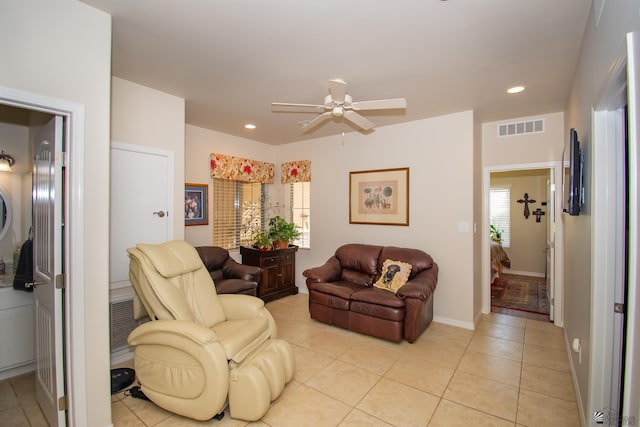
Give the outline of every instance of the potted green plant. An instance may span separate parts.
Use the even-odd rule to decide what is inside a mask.
[[[275,248],[279,248],[280,249],[288,247],[290,241],[297,239],[301,234],[299,228],[296,224],[287,221],[283,218],[279,216],[275,216],[269,220],[269,225],[268,234],[272,241]]]
[[[495,241],[493,242],[501,243],[502,241],[502,230],[501,230],[497,228],[492,224],[491,226],[490,224],[490,240]]]
[[[272,240],[270,236],[268,231],[262,230],[255,235],[254,240],[254,246],[258,249],[263,251],[268,250],[272,248]]]

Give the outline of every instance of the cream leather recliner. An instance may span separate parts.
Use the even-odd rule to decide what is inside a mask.
[[[147,313],[152,321],[140,325],[129,335],[128,344],[135,347],[135,370],[143,392],[153,402],[168,411],[198,420],[207,420],[224,410],[228,402],[231,417],[249,421],[259,420],[266,412],[271,401],[275,400],[294,375],[294,356],[289,342],[276,338],[275,322],[261,299],[246,295],[217,295],[214,284],[194,247],[183,241],[176,240],[160,244],[140,244],[128,250],[130,258],[130,278],[138,297],[134,303],[135,318],[140,318]]]

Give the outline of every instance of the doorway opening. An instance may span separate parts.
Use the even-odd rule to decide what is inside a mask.
[[[485,232],[483,238],[483,313],[496,312],[552,322],[561,327],[561,287],[562,267],[557,255],[562,253],[562,225],[558,223],[561,195],[560,186],[555,184],[561,182],[561,162],[511,165],[488,167],[484,169],[483,189],[484,199],[483,228]],[[501,207],[500,197],[507,199]],[[496,240],[496,230],[499,236]]]
[[[63,123],[63,133],[67,150],[65,157],[56,160],[66,168],[62,199],[64,216],[63,245],[55,245],[57,256],[64,262],[62,270],[65,274],[56,279],[56,287],[61,295],[61,304],[64,308],[64,317],[57,322],[56,334],[63,343],[64,351],[64,374],[61,379],[64,395],[49,399],[57,413],[53,425],[85,425],[87,420],[85,382],[86,373],[84,351],[85,346],[84,313],[84,290],[82,286],[71,286],[72,283],[81,283],[84,276],[84,247],[82,235],[84,212],[84,177],[83,155],[84,151],[84,106],[75,103],[0,86],[0,106],[14,108],[28,115],[58,116]],[[72,223],[68,218],[75,218]]]
[[[549,321],[550,315],[550,298],[547,277],[550,225],[550,206],[549,199],[552,193],[550,189],[550,169],[527,169],[492,172],[490,176],[489,218],[491,254],[491,312],[538,320]]]

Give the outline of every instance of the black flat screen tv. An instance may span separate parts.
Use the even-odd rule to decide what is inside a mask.
[[[577,132],[574,128],[570,128],[568,145],[563,152],[563,159],[566,165],[567,155],[570,164],[565,169],[563,184],[563,212],[573,216],[579,215],[583,204],[583,161]]]

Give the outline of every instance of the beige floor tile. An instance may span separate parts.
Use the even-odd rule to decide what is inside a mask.
[[[250,424],[246,421],[231,418],[227,409],[222,420],[210,419],[212,420],[201,421],[195,420],[177,415],[173,415],[152,427],[202,427],[206,426],[211,427],[242,427]],[[254,424],[256,427],[265,427],[267,425],[259,421]]]
[[[307,340],[303,341],[299,345],[312,351],[320,353],[333,358],[336,358],[347,351],[352,346],[356,340],[363,339],[360,337],[347,336],[343,331],[338,328],[334,328],[335,330],[322,332],[313,336]]]
[[[523,361],[524,363],[564,372],[569,372],[569,365],[566,350],[557,350],[530,344],[524,344]]]
[[[569,372],[561,372],[547,368],[531,365],[524,363],[522,370],[521,388],[558,398],[571,401],[575,401],[575,393],[571,376]]]
[[[271,407],[267,413],[262,419],[263,422],[270,426],[286,427],[290,426],[295,427],[303,426],[314,427],[326,427],[337,426],[346,416],[350,412],[352,408],[348,405],[330,397],[310,387],[303,385],[297,389],[296,393],[286,396]]]
[[[339,356],[339,360],[355,365],[379,375],[386,373],[400,357],[401,353],[392,347],[381,345],[374,341],[362,341],[360,344],[351,346],[346,352]]]
[[[390,370],[385,374],[385,378],[387,378],[418,389],[438,396],[442,396],[455,370],[434,363],[428,359],[414,356],[407,356],[398,360]]]
[[[385,422],[368,414],[357,409],[353,409],[347,416],[339,425],[339,427],[393,427],[392,425]]]
[[[385,378],[382,378],[357,406],[356,408],[386,422],[396,426],[425,426],[435,410],[438,404],[439,398],[430,394]]]
[[[336,360],[306,382],[306,385],[332,397],[351,406],[355,406],[364,396],[379,380],[380,376],[364,369],[348,363]]]
[[[467,350],[494,355],[518,361],[522,361],[522,356],[524,345],[523,343],[477,334],[472,339]]]
[[[518,408],[517,423],[528,426],[543,426],[566,427],[572,427],[581,426],[576,403],[556,398],[530,391],[522,389],[519,396]]]
[[[470,340],[473,335],[473,331],[466,329],[445,324],[436,322],[432,322],[418,339],[416,342],[419,342],[425,339],[442,343],[450,344],[454,344],[465,348],[469,343]]]
[[[463,372],[457,370],[443,397],[446,399],[477,410],[511,421],[515,421],[518,398],[518,387],[517,387]]]
[[[544,322],[535,320],[527,319],[526,322],[526,329],[535,329],[546,332],[563,336],[564,332],[563,328],[557,326],[552,322]]]
[[[487,321],[481,321],[475,332],[478,334],[486,335],[498,338],[520,342],[524,342],[525,328]]]
[[[522,365],[521,362],[493,355],[471,351],[467,351],[463,357],[458,367],[458,371],[465,372],[470,374],[497,381],[514,386],[519,386]]]
[[[467,347],[455,344],[432,341],[426,339],[405,348],[402,354],[422,357],[431,361],[439,365],[453,369],[457,367]]]
[[[4,426],[19,427],[30,427],[29,421],[27,417],[20,406],[17,406],[0,410],[0,425]]]
[[[172,413],[165,410],[153,403],[143,399],[134,398],[130,396],[120,400],[124,404],[144,422],[147,426],[152,426],[170,417]]]
[[[9,380],[5,380],[7,381],[0,382],[0,412],[5,411],[11,409],[19,408],[20,405],[16,394]]]
[[[306,382],[307,380],[315,375],[331,363],[335,359],[333,358],[297,345],[292,345],[294,353],[296,369],[294,379],[302,383]]]
[[[114,427],[146,427],[145,423],[136,416],[125,404],[120,401],[114,402],[111,405],[112,420]]]
[[[513,427],[514,423],[467,407],[455,403],[444,399],[440,403],[428,425],[430,427],[467,427],[471,426],[476,427]]]
[[[483,315],[482,319],[490,322],[499,323],[512,326],[521,327],[525,327],[526,323],[526,319],[522,318],[515,317],[503,314],[491,312]]]
[[[537,328],[526,328],[524,344],[531,344],[553,349],[558,350],[564,350],[566,347],[564,340],[564,335]]]

